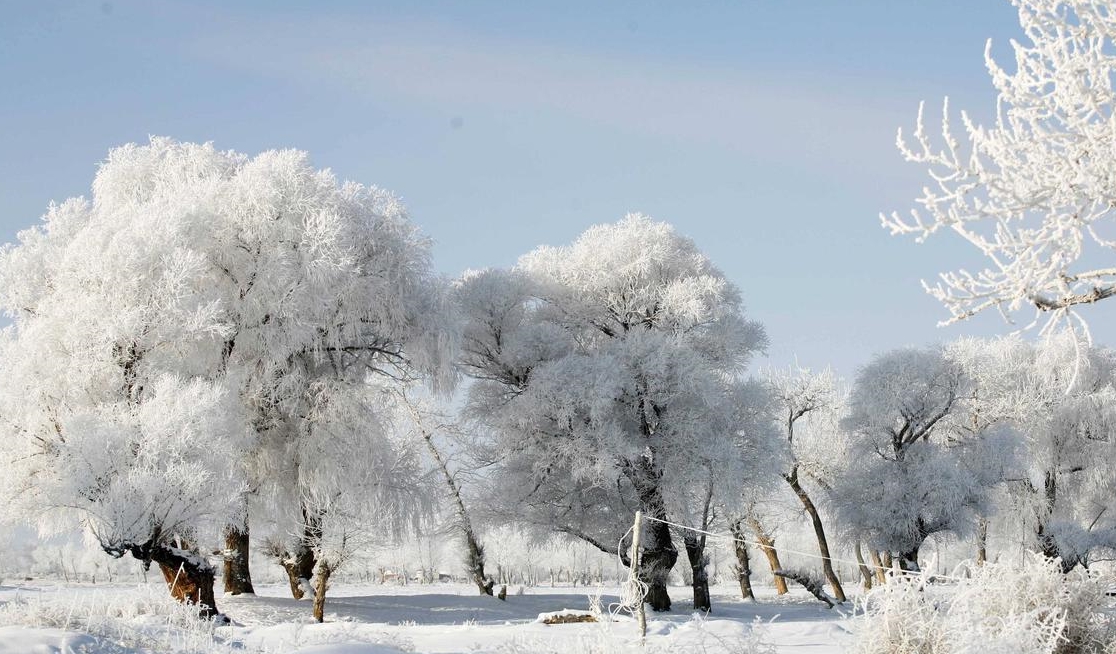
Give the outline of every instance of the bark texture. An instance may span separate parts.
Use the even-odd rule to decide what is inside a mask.
[[[834,597],[839,603],[847,600],[839,578],[833,569],[828,542],[823,523],[816,507],[805,488],[800,483],[797,465],[790,474],[783,476],[799,499],[810,518],[822,559],[823,572],[833,592]]]
[[[746,542],[746,536],[741,519],[737,519],[730,523],[730,530],[734,539],[734,552],[737,562],[734,568],[739,582],[742,598],[746,600],[755,600],[750,578],[751,576],[750,560]]]
[[[332,572],[332,568],[329,562],[323,559],[317,567],[317,575],[314,594],[312,611],[314,619],[319,623],[324,622],[324,610],[329,581]]]
[[[775,544],[774,540],[763,527],[756,517],[753,516],[748,518],[749,525],[755,535],[768,562],[773,575],[773,583],[779,596],[788,593],[787,584],[785,579],[775,573],[782,570],[782,567]]]
[[[711,612],[711,601],[709,591],[708,575],[706,570],[707,560],[705,553],[705,543],[691,532],[687,532],[687,536],[683,540],[692,574],[693,601],[695,610]]]
[[[246,523],[240,526],[229,526],[225,533],[225,554],[223,566],[223,574],[224,592],[231,595],[254,594],[249,565],[249,551],[250,541],[248,527]]]
[[[198,606],[200,617],[211,618],[218,616],[214,595],[215,572],[211,565],[198,553],[162,545],[156,545],[150,548],[149,560],[158,564],[172,596],[181,602]]]

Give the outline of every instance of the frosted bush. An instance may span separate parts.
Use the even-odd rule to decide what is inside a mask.
[[[223,654],[235,651],[219,641],[214,621],[199,620],[196,609],[175,601],[160,588],[144,586],[137,592],[126,595],[95,592],[84,595],[36,593],[20,594],[13,600],[0,604],[0,624],[62,629],[83,632],[126,647],[175,654]]]
[[[1116,626],[1106,592],[1111,580],[1079,567],[1064,575],[1057,560],[1037,556],[1029,557],[1022,566],[994,562],[971,570],[971,578],[960,579],[955,587],[926,586],[925,577],[907,580],[894,578],[867,596],[854,651],[860,654],[1080,654],[1116,651]]]

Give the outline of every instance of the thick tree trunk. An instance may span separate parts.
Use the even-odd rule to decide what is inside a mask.
[[[825,530],[818,511],[808,494],[799,481],[797,468],[790,475],[786,475],[785,479],[797,495],[810,518],[821,555],[823,571],[837,601],[842,602],[847,600],[840,581],[833,568]]]
[[[749,525],[755,534],[760,546],[766,557],[773,575],[773,582],[778,595],[782,595],[788,592],[787,584],[785,579],[775,573],[783,569],[775,544],[774,539],[770,537],[757,518],[751,515],[748,519]]]
[[[324,622],[324,609],[329,580],[332,573],[332,569],[328,561],[323,559],[317,566],[317,573],[313,603],[313,617],[319,623]]]
[[[864,561],[860,543],[858,540],[855,544],[855,556],[858,563],[858,568],[862,577],[863,587],[865,591],[871,590],[873,583],[872,584],[873,577],[871,571]]]
[[[312,587],[310,581],[314,572],[316,561],[312,549],[301,544],[294,554],[289,554],[280,559],[280,563],[287,574],[291,592],[294,599],[301,600],[306,596],[306,590]]]
[[[641,545],[639,579],[649,587],[644,600],[657,612],[670,611],[671,603],[666,583],[670,572],[677,561],[678,552],[673,543],[668,525],[663,522],[667,517],[660,485],[661,474],[653,463],[653,457],[642,457],[625,471],[638,494],[641,510],[646,519]]]
[[[303,520],[303,533],[293,553],[289,552],[280,552],[277,559],[286,572],[293,598],[297,600],[303,599],[313,588],[310,582],[315,570],[316,560],[313,550],[314,544],[320,542],[322,536],[321,521],[321,516],[303,506],[302,510]]]
[[[693,601],[695,610],[711,612],[711,601],[709,591],[708,575],[706,569],[707,560],[704,551],[706,545],[691,532],[687,532],[684,543],[692,574]]]
[[[223,567],[223,574],[224,592],[231,595],[254,594],[249,565],[249,547],[250,543],[247,522],[238,527],[230,525],[225,530],[225,551]]]
[[[678,553],[673,545],[668,525],[652,520],[646,529],[647,534],[640,559],[640,578],[649,587],[645,600],[655,612],[670,611],[671,603],[666,584],[668,576],[678,558]]]
[[[734,552],[737,562],[735,568],[741,591],[742,599],[755,601],[750,578],[751,572],[749,555],[747,547],[745,534],[741,520],[737,519],[730,523],[730,530],[734,539]]]
[[[208,619],[218,615],[214,595],[215,571],[206,559],[196,552],[163,545],[154,545],[148,553],[149,560],[158,564],[172,596],[181,602],[198,606],[200,615]]]
[[[918,561],[920,545],[916,545],[910,549],[898,553],[898,561],[901,570],[908,572],[921,572]]]

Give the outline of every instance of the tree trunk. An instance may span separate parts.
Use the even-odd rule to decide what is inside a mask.
[[[979,521],[976,535],[977,541],[976,564],[983,567],[987,560],[987,538],[988,520],[982,517]]]
[[[755,534],[758,542],[767,559],[773,575],[773,582],[778,595],[782,595],[788,592],[786,581],[783,577],[775,574],[776,571],[781,571],[783,568],[776,549],[774,539],[769,536],[755,516],[749,516],[748,521],[749,525]]]
[[[225,553],[223,567],[224,592],[231,595],[254,594],[249,565],[249,532],[247,522],[240,526],[227,526],[225,533]]]
[[[287,574],[291,592],[294,599],[301,600],[306,596],[306,589],[311,588],[310,580],[314,572],[316,560],[310,548],[300,544],[294,554],[288,554],[279,561]]]
[[[303,599],[313,587],[310,582],[315,570],[316,559],[313,550],[314,544],[320,542],[322,536],[321,521],[321,516],[302,506],[303,524],[303,533],[293,553],[287,552],[281,552],[278,557],[280,564],[286,572],[293,598],[297,600]]]
[[[474,582],[477,586],[481,595],[492,596],[495,580],[490,576],[486,576],[484,568],[484,549],[477,540],[471,529],[466,529],[464,534],[466,542],[467,554],[466,562]]]
[[[901,570],[908,572],[921,572],[918,561],[920,545],[914,545],[911,549],[898,553],[898,561]]]
[[[649,587],[645,599],[654,611],[660,612],[669,611],[671,607],[671,602],[667,589],[666,581],[671,570],[677,561],[678,553],[673,545],[667,524],[655,521],[651,521],[647,528],[647,535],[640,559],[640,578]]]
[[[741,519],[737,519],[730,523],[730,530],[734,539],[734,551],[737,561],[735,568],[741,591],[742,599],[755,601],[750,578],[751,572],[749,555]]]
[[[798,480],[798,473],[796,468],[790,475],[784,477],[798,497],[804,508],[810,517],[811,521],[822,559],[823,572],[833,592],[835,599],[839,602],[845,602],[846,598],[840,581],[833,568],[825,530],[818,511],[808,494]]]
[[[879,584],[883,584],[887,582],[886,568],[891,566],[885,566],[879,554],[876,550],[869,550],[870,558],[873,565],[876,579]]]
[[[313,617],[319,623],[324,622],[324,609],[329,579],[332,573],[332,569],[328,561],[323,559],[317,566],[317,574],[313,604]]]
[[[704,551],[706,545],[699,540],[693,532],[688,532],[684,538],[684,543],[692,574],[693,601],[694,609],[708,613],[711,609],[711,603],[709,591],[708,576],[706,569],[707,561]]]
[[[871,571],[866,564],[863,557],[860,543],[858,540],[855,544],[855,554],[859,569],[863,582],[863,587],[865,591],[871,590],[873,584],[872,581],[873,577]]]
[[[678,552],[673,543],[668,524],[661,522],[667,518],[660,485],[661,474],[649,458],[642,458],[626,471],[637,493],[644,516],[651,519],[646,521],[641,546],[639,579],[649,587],[644,599],[655,612],[670,611],[671,603],[666,584],[670,572],[677,561]]]
[[[448,468],[448,463],[433,441],[434,433],[426,428],[426,424],[418,410],[403,393],[399,394],[410,412],[415,423],[420,429],[428,450],[439,467],[440,471],[454,501],[458,522],[466,543],[466,566],[481,595],[492,596],[495,580],[486,574],[484,568],[485,562],[484,549],[478,540],[462,497],[461,490],[455,478]]]
[[[172,596],[182,603],[198,605],[200,617],[212,618],[218,615],[214,595],[214,587],[215,573],[208,561],[197,552],[164,545],[155,545],[150,548],[148,559],[158,564]]]
[[[1036,535],[1043,554],[1050,558],[1058,558],[1060,554],[1056,539],[1046,530],[1046,524],[1054,510],[1057,496],[1057,480],[1056,473],[1052,471],[1046,471],[1044,478],[1044,512],[1040,515],[1036,530]]]

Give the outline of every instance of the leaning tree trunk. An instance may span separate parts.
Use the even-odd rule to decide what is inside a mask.
[[[484,567],[485,560],[483,547],[476,538],[471,528],[466,528],[464,532],[467,554],[466,563],[474,582],[477,586],[481,595],[492,596],[495,580],[490,576],[486,575]]]
[[[784,477],[798,497],[804,508],[810,517],[822,559],[823,572],[833,592],[835,599],[839,602],[847,601],[839,578],[834,571],[825,530],[818,511],[808,493],[799,481],[797,468],[791,474]]]
[[[459,526],[464,536],[466,547],[466,565],[481,595],[492,596],[495,580],[485,573],[485,559],[484,548],[477,537],[463,499],[460,487],[456,479],[450,471],[446,460],[433,441],[433,432],[427,429],[421,415],[404,393],[400,393],[400,397],[409,410],[415,423],[420,429],[428,450],[436,462],[454,501]]]
[[[737,562],[735,568],[743,600],[755,600],[750,578],[751,574],[750,562],[742,520],[738,519],[730,523],[730,530],[734,539],[734,552]]]
[[[317,573],[315,589],[313,601],[313,617],[319,623],[324,622],[324,609],[329,580],[333,571],[331,566],[327,560],[322,559],[317,567]]]
[[[224,593],[233,595],[254,594],[249,565],[249,532],[246,520],[241,526],[230,525],[225,530],[225,548],[223,570]]]
[[[711,612],[711,601],[709,591],[708,574],[706,569],[707,561],[705,554],[705,543],[698,539],[693,532],[687,532],[683,539],[692,574],[693,601],[695,610]]]
[[[196,552],[164,545],[156,545],[151,547],[148,553],[149,560],[158,564],[172,596],[181,602],[198,606],[200,616],[207,618],[218,616],[214,595],[215,571],[206,559]]]
[[[767,559],[773,575],[773,582],[778,595],[782,595],[788,592],[787,584],[785,579],[774,573],[783,570],[774,541],[765,530],[757,518],[751,515],[748,519],[749,525],[755,534],[758,541]]]
[[[864,560],[861,548],[861,544],[858,540],[855,544],[855,556],[858,564],[858,568],[863,580],[863,587],[865,591],[871,590],[873,584],[872,580],[873,580],[872,572],[866,564]]]
[[[890,565],[885,565],[881,558],[879,553],[875,550],[869,549],[870,558],[872,562],[877,583],[881,584],[885,584],[887,581],[886,569],[890,567]]]

